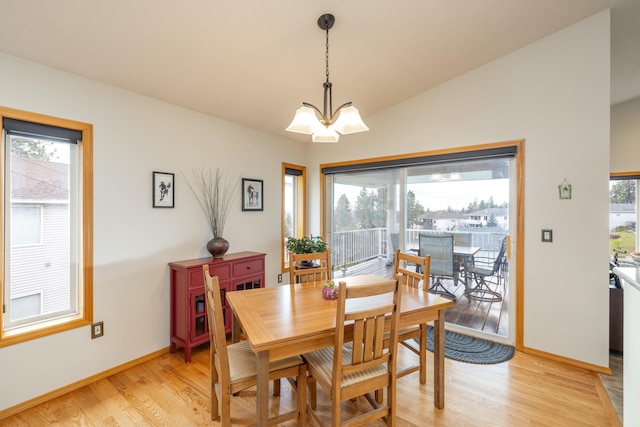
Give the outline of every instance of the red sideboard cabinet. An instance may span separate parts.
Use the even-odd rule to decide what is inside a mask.
[[[202,266],[208,263],[211,276],[218,276],[223,306],[223,315],[226,333],[231,333],[232,321],[232,314],[226,303],[226,292],[264,287],[265,277],[265,253],[247,252],[226,254],[222,259],[204,258],[173,262],[169,262],[170,270],[170,296],[171,300],[170,315],[170,352],[174,354],[179,346],[184,348],[186,364],[191,361],[191,349],[209,341],[209,333],[206,309],[204,280]]]

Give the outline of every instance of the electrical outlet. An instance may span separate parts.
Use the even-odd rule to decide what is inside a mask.
[[[277,278],[277,282],[280,283],[282,283],[282,274],[278,274]]]
[[[101,337],[104,335],[103,321],[93,323],[91,327],[91,338],[93,339]]]

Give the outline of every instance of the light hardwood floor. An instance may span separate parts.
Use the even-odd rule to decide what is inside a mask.
[[[511,361],[495,365],[473,365],[446,359],[446,408],[439,410],[433,406],[432,353],[428,352],[429,371],[426,385],[420,385],[417,372],[398,380],[398,426],[603,426],[621,426],[620,422],[598,375],[588,371],[518,352]],[[129,426],[138,425],[161,426],[202,426],[219,424],[210,421],[209,406],[209,348],[206,344],[194,350],[192,363],[185,365],[182,351],[172,354],[166,354],[0,421],[0,426]],[[235,425],[246,425],[254,422],[255,406],[255,389],[249,389],[232,399],[232,416]],[[289,410],[292,406],[292,391],[287,381],[282,381],[282,396],[272,400],[271,407],[274,412]],[[318,408],[327,422],[330,416],[330,403],[320,390],[318,396]],[[343,410],[348,413],[367,409],[365,400],[343,403]]]

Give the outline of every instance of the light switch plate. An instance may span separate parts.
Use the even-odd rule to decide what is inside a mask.
[[[542,229],[541,238],[542,242],[552,242],[553,240],[553,231],[550,229]]]

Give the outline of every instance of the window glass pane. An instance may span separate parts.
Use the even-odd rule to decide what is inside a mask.
[[[11,301],[12,308],[11,313],[11,321],[29,318],[37,316],[41,314],[42,300],[42,294],[40,293],[14,298]]]
[[[283,234],[282,239],[282,270],[287,271],[289,262],[289,255],[286,248],[289,236],[299,238],[305,233],[305,177],[306,171],[305,167],[288,164],[283,164],[282,187],[283,194],[282,229]]]
[[[508,263],[502,259],[501,248],[509,232],[512,163],[514,159],[510,157],[495,157],[487,159],[461,160],[443,163],[432,162],[404,167],[378,169],[347,165],[326,175],[325,228],[331,249],[334,278],[371,273],[392,278],[396,250],[406,253],[420,254],[419,236],[423,234],[453,234],[456,252],[451,267],[453,273],[446,278],[433,273],[428,287],[430,291],[463,302],[445,318],[446,322],[462,328],[470,328],[505,337],[509,336]],[[489,267],[488,286],[491,294],[480,288],[468,268],[476,263]],[[484,295],[496,295],[493,302],[501,302],[495,309],[483,301],[483,310],[474,311],[475,304],[469,304],[471,291],[479,291],[477,300],[490,299]],[[443,288],[438,288],[435,283],[444,283]]]
[[[5,242],[5,263],[8,267],[5,272],[5,301],[9,302],[7,309],[9,321],[4,323],[4,328],[9,329],[78,312],[77,288],[78,284],[77,228],[78,204],[77,178],[78,152],[77,145],[59,141],[31,138],[21,135],[8,135],[6,181],[10,188],[8,195],[10,209],[4,212],[11,232]],[[33,300],[24,300],[22,295],[40,295],[37,314]]]
[[[610,181],[610,195],[609,218],[610,242],[610,254],[621,261],[634,262],[631,256],[632,252],[638,252],[637,219],[638,206],[637,193],[637,188],[638,180],[634,179],[618,179]]]
[[[38,206],[12,206],[11,211],[11,242],[12,246],[41,244],[42,209]]]

